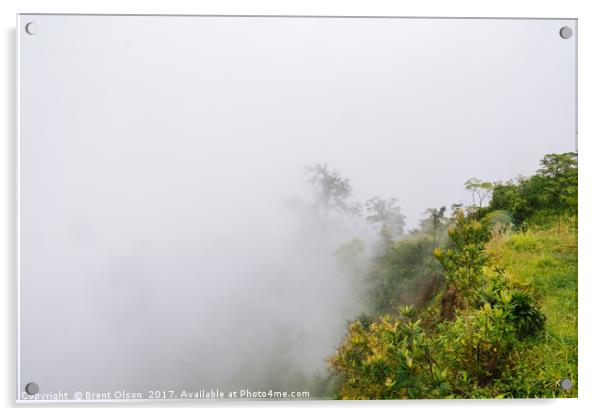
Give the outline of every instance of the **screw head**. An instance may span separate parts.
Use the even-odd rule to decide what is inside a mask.
[[[28,22],[25,27],[25,31],[30,35],[35,35],[38,31],[38,27],[37,23],[33,22]]]
[[[567,26],[565,26],[561,28],[559,32],[561,38],[566,39],[567,39],[571,38],[573,34],[573,30],[569,27]]]
[[[30,395],[34,395],[38,393],[39,391],[39,387],[36,383],[32,382],[31,382],[27,384],[26,383],[25,389],[26,393]]]

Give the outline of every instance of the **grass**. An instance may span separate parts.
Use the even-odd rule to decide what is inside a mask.
[[[497,266],[503,271],[511,286],[530,292],[547,318],[544,339],[526,342],[520,356],[516,358],[517,365],[515,374],[517,390],[514,395],[525,397],[577,397],[578,386],[577,379],[577,254],[577,232],[570,220],[546,229],[495,235],[489,243],[488,250]],[[560,382],[564,379],[571,379],[574,386],[568,391],[561,389]]]

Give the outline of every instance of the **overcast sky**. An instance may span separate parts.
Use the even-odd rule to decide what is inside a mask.
[[[416,226],[425,209],[470,200],[462,185],[466,179],[503,180],[534,173],[543,154],[575,150],[575,37],[564,40],[557,33],[562,26],[576,27],[573,20],[538,20],[385,19],[23,16],[19,20],[20,174],[21,386],[34,380],[42,391],[57,391],[174,388],[202,388],[269,383],[272,372],[319,371],[339,341],[346,321],[361,309],[348,282],[343,281],[332,260],[332,250],[351,237],[368,235],[360,225],[324,235],[303,224],[290,202],[310,203],[312,194],[302,167],[322,162],[351,180],[353,199],[362,202],[374,196],[398,199],[410,227]],[[38,34],[28,36],[22,28],[32,20],[38,24]]]

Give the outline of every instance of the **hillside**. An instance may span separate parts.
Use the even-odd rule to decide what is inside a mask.
[[[373,257],[365,279],[369,284],[367,312],[349,323],[345,337],[329,361],[331,372],[328,395],[344,399],[577,397],[577,154],[545,154],[535,175],[504,182],[487,182],[472,178],[464,184],[480,204],[466,207],[456,204],[451,205],[452,215],[445,218],[446,207],[428,210],[420,228],[396,239],[384,238],[379,254]],[[481,204],[490,196],[489,205]]]
[[[545,396],[550,397],[577,397],[577,318],[578,314],[577,301],[577,227],[565,221],[560,226],[505,235],[501,234],[494,235],[487,248],[494,258],[497,265],[503,269],[512,286],[529,291],[547,318],[542,342],[526,342],[520,358],[520,363],[515,374],[517,386],[523,385],[521,397]],[[567,392],[560,388],[560,382],[563,378],[575,381],[572,389]]]

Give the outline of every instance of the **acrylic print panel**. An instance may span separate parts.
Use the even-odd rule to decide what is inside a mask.
[[[248,399],[548,397],[577,396],[576,131],[576,19],[494,19],[51,15],[18,15],[19,312],[18,401]]]

